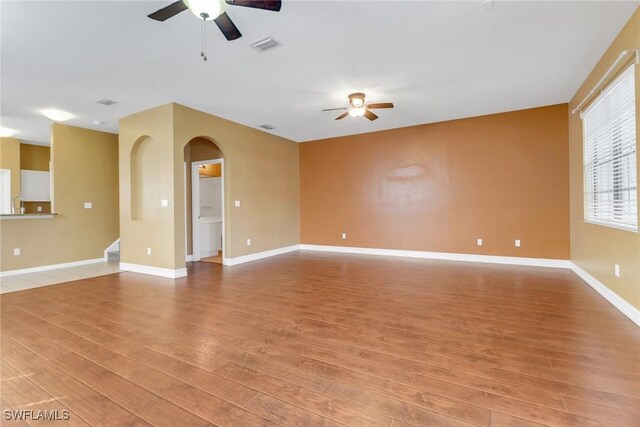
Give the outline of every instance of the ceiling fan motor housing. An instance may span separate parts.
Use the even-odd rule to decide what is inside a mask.
[[[363,93],[353,93],[348,96],[350,104],[355,108],[363,107],[364,105],[365,94]]]

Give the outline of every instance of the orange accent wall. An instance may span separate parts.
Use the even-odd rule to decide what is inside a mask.
[[[300,148],[301,219],[301,243],[312,244],[562,259],[569,259],[569,190],[568,105],[563,104],[538,108],[303,143]],[[476,246],[476,238],[483,238],[483,247]],[[521,247],[515,247],[514,240],[521,239]],[[340,238],[343,232],[347,233],[347,240]]]

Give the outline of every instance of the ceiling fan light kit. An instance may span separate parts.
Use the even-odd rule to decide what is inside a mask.
[[[221,15],[226,11],[226,2],[223,0],[184,0],[184,3],[191,12],[197,17],[204,20],[213,20]]]

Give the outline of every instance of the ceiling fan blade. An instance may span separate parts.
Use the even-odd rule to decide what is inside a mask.
[[[230,18],[226,12],[216,18],[214,21],[228,41],[232,41],[243,36]]]
[[[332,108],[320,110],[324,112],[327,111],[332,111],[343,110],[347,110],[346,106],[341,108]]]
[[[225,0],[227,4],[231,5],[247,7],[268,10],[278,12],[281,8],[281,0]]]
[[[148,15],[149,18],[159,21],[164,21],[188,9],[186,5],[183,1],[179,0],[155,12]]]
[[[378,119],[378,116],[372,112],[368,110],[365,110],[364,116],[368,119],[372,121]]]
[[[335,120],[340,120],[346,117],[347,115],[348,117],[348,112],[344,112],[344,113],[338,116]]]
[[[366,108],[371,109],[377,109],[390,108],[394,108],[394,107],[393,103],[387,102],[389,103],[376,103],[367,105]]]

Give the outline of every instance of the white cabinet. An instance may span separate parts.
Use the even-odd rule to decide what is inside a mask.
[[[50,173],[46,171],[21,170],[21,199],[25,201],[50,201]]]
[[[200,231],[200,257],[205,257],[215,255],[222,249],[222,221],[218,218],[201,218],[199,227]]]

